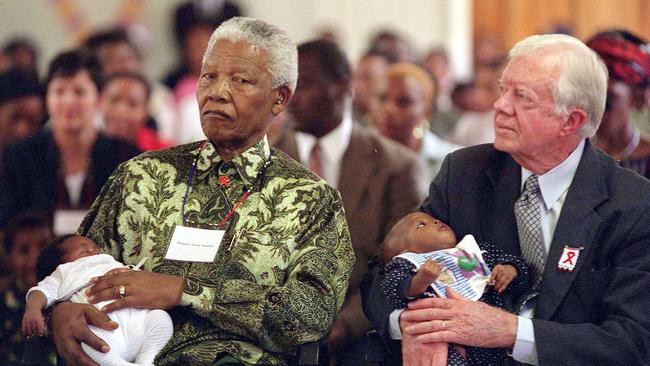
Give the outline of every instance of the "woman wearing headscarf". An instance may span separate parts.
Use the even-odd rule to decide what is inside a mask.
[[[593,140],[595,145],[619,161],[621,165],[631,168],[647,178],[650,178],[650,138],[642,134],[632,121],[633,112],[642,109],[646,103],[646,92],[650,82],[650,55],[646,41],[635,35],[623,30],[611,30],[596,34],[587,44],[591,48],[602,58],[607,67],[609,73],[608,92],[605,112],[600,126]]]

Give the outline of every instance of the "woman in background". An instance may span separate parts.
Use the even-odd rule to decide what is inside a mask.
[[[0,178],[0,228],[4,227],[11,217],[26,210],[38,210],[54,215],[62,210],[85,210],[89,207],[112,172],[118,164],[138,154],[139,150],[131,144],[105,137],[97,131],[94,121],[98,112],[98,93],[100,81],[100,69],[96,58],[85,51],[71,50],[59,54],[50,64],[46,81],[46,105],[50,119],[46,128],[29,138],[8,146],[2,159],[3,174]]]
[[[398,142],[414,150],[418,155],[416,166],[416,173],[419,198],[423,199],[427,197],[429,185],[440,169],[444,157],[450,152],[462,147],[442,139],[429,130],[429,123],[428,119],[431,115],[433,103],[436,94],[434,81],[426,71],[417,65],[408,63],[400,63],[390,66],[387,70],[378,108],[374,118],[375,124],[381,134]]]
[[[591,48],[602,58],[609,72],[609,77],[606,106],[600,126],[593,140],[596,146],[619,161],[621,165],[632,169],[650,179],[650,137],[646,136],[637,128],[632,119],[633,112],[640,110],[645,106],[647,93],[650,86],[650,54],[647,49],[646,41],[635,35],[623,30],[611,30],[596,34],[587,44]]]

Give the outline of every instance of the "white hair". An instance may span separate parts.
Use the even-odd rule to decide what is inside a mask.
[[[265,51],[269,56],[268,65],[272,80],[272,87],[275,88],[286,84],[293,92],[296,86],[298,73],[297,66],[297,50],[295,45],[289,37],[286,32],[275,26],[258,19],[246,17],[234,17],[223,23],[212,33],[203,57],[203,62],[205,62],[208,52],[213,46],[217,40],[223,39],[233,42],[244,41]]]
[[[573,106],[584,110],[588,116],[586,122],[577,133],[583,137],[592,137],[596,132],[600,124],[604,112],[607,92],[608,72],[606,67],[598,55],[581,41],[571,36],[560,34],[547,34],[530,36],[519,42],[510,50],[509,55],[510,60],[520,57],[527,56],[539,57],[549,69],[558,68],[560,74],[553,82],[551,88],[556,107],[556,113],[566,115]]]

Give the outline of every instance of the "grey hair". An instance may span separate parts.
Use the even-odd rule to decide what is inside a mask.
[[[272,78],[272,87],[275,88],[286,84],[293,92],[296,86],[298,74],[297,48],[289,37],[286,32],[275,26],[258,19],[246,17],[234,17],[223,23],[212,33],[203,57],[203,62],[205,62],[208,52],[213,46],[217,40],[224,39],[232,42],[245,41],[267,52],[269,56],[268,68]]]
[[[529,56],[539,57],[549,69],[558,68],[560,73],[558,77],[553,81],[551,88],[556,107],[556,113],[566,115],[573,106],[584,110],[587,115],[587,121],[577,133],[583,137],[592,137],[596,132],[600,124],[604,112],[607,93],[608,71],[600,57],[580,40],[564,34],[531,35],[519,42],[510,50],[509,55],[510,60],[520,57]]]

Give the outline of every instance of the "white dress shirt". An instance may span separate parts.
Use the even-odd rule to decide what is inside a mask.
[[[428,195],[429,186],[434,178],[438,173],[441,167],[443,161],[447,154],[462,147],[464,147],[443,139],[430,131],[425,131],[422,141],[421,147],[416,160],[416,172],[415,176],[420,200],[424,200]]]
[[[311,150],[318,140],[321,148],[320,158],[324,176],[322,178],[332,187],[337,188],[340,175],[341,164],[342,158],[349,145],[352,131],[353,124],[350,111],[346,111],[340,124],[326,135],[318,139],[314,136],[305,132],[296,131],[296,143],[300,161],[304,166],[309,166],[309,159]]]
[[[548,254],[556,226],[570,185],[574,177],[584,149],[585,141],[583,140],[571,154],[560,164],[542,175],[538,176],[538,180],[542,197],[542,211],[541,218],[543,241],[545,254]],[[534,315],[534,301],[523,308],[519,315],[517,333],[512,355],[515,360],[528,364],[537,365],[538,360],[532,319]],[[522,168],[521,185],[522,191],[526,179],[534,173]]]

